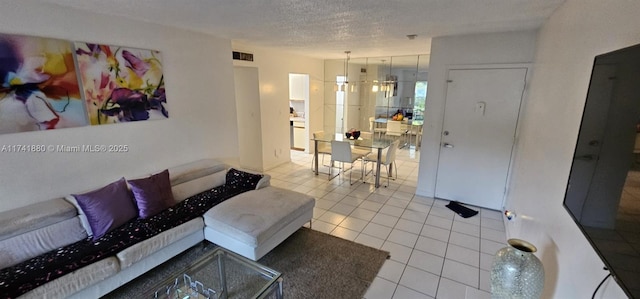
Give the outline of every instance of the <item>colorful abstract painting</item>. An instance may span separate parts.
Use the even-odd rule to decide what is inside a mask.
[[[67,41],[47,38],[14,35],[0,34],[0,98],[0,133],[12,133],[82,126],[87,125],[87,117],[81,97],[73,57],[72,43]]]
[[[168,118],[161,56],[158,51],[76,42],[76,49],[77,60],[90,122],[95,125]]]

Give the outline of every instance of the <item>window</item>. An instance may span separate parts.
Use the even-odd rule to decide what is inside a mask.
[[[427,81],[417,81],[415,87],[415,99],[413,111],[413,120],[424,120],[424,115],[426,99],[427,91]]]

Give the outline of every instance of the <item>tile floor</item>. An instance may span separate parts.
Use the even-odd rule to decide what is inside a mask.
[[[506,245],[506,237],[501,212],[481,208],[479,214],[470,218],[461,218],[446,207],[447,201],[424,197],[415,195],[418,170],[419,152],[412,148],[399,150],[397,156],[398,178],[388,186],[375,189],[371,183],[358,182],[351,186],[348,181],[348,173],[345,180],[341,176],[329,181],[326,173],[315,176],[310,169],[312,156],[298,151],[291,151],[292,162],[266,172],[272,176],[272,185],[310,194],[316,198],[316,206],[314,210],[313,229],[390,252],[392,257],[386,261],[364,297],[368,299],[449,298],[490,298],[489,272],[494,252]],[[357,162],[354,177],[359,177],[359,166]],[[384,176],[380,183],[387,184]],[[370,175],[368,181],[374,180]]]

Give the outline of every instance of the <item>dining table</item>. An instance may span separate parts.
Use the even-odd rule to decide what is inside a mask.
[[[364,139],[361,137],[357,139],[353,138],[354,137],[348,138],[341,134],[335,134],[333,135],[326,135],[320,138],[311,138],[314,142],[314,169],[315,175],[319,175],[318,150],[318,144],[321,142],[326,142],[330,143],[334,140],[341,141],[348,141],[356,148],[364,148],[378,151],[377,152],[377,156],[375,172],[375,181],[374,185],[377,189],[380,185],[380,169],[383,150],[389,147],[393,141],[385,138]]]

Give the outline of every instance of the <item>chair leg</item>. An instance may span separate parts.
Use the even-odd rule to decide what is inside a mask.
[[[395,178],[394,180],[398,178],[397,164],[395,161],[393,162],[392,163],[395,169]]]
[[[322,159],[320,163],[319,162],[319,167],[322,166],[331,166],[329,165],[325,165],[324,163],[324,159],[326,154],[322,153]],[[312,171],[314,171],[314,167],[315,155],[312,155],[311,168]]]
[[[387,185],[384,187],[388,187],[390,183],[389,178],[390,174],[389,176],[389,166],[387,165],[383,165],[385,166],[387,181]]]

